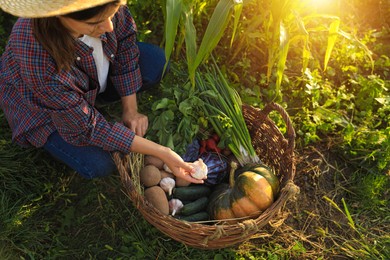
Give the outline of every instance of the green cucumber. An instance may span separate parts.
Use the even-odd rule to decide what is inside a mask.
[[[194,201],[202,197],[207,197],[211,192],[211,188],[205,185],[196,184],[198,185],[193,185],[185,187],[178,187],[174,188],[172,193],[174,198],[180,199],[182,201]]]
[[[190,203],[184,205],[182,209],[180,211],[180,215],[187,216],[192,215],[198,212],[203,211],[204,211],[208,204],[209,199],[207,198],[209,197],[202,197]]]
[[[204,221],[209,220],[209,214],[205,211],[200,211],[202,212],[198,212],[192,215],[186,216],[179,215],[175,215],[175,216],[177,219],[191,222]]]

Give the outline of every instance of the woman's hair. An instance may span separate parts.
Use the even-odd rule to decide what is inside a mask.
[[[75,39],[68,30],[63,25],[57,17],[50,17],[46,18],[33,18],[32,21],[33,33],[35,38],[54,59],[56,62],[58,72],[63,69],[69,71],[75,59]],[[121,1],[117,0],[106,4],[75,12],[63,15],[65,17],[80,21],[84,21],[105,13],[106,9],[113,5],[119,5]]]

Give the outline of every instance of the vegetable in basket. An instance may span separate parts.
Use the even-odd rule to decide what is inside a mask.
[[[214,70],[212,72],[208,67],[206,72],[196,74],[196,84],[200,91],[200,97],[204,102],[203,111],[216,133],[221,139],[219,145],[227,146],[235,156],[242,167],[247,163],[259,163],[260,160],[252,145],[251,137],[247,128],[246,123],[241,110],[242,104],[240,97],[236,91],[230,86],[217,66],[214,66]],[[213,146],[215,150],[217,147]]]
[[[228,168],[228,159],[224,156],[221,154],[209,152],[205,152],[200,155],[200,157],[204,162],[207,166],[208,170],[207,179],[204,180],[204,184],[208,185],[209,186],[213,186],[223,182],[227,174]]]
[[[183,156],[183,160],[187,162],[194,162],[198,164],[196,161],[202,160],[204,164],[199,164],[208,167],[203,169],[204,176],[200,173],[202,179],[204,179],[204,183],[208,185],[215,185],[221,182],[225,177],[227,173],[228,165],[228,158],[218,152],[221,150],[215,149],[215,146],[219,139],[218,135],[214,133],[209,139],[212,139],[214,142],[214,148],[210,152],[209,146],[206,150],[207,140],[202,140],[194,139],[192,143],[187,146],[187,150]],[[183,184],[178,186],[184,186]],[[187,186],[190,184],[189,182]]]
[[[196,179],[206,179],[207,177],[208,172],[208,168],[206,164],[203,162],[202,158],[199,158],[198,160],[192,163],[192,167],[193,166],[195,171],[192,173],[191,174],[192,177]]]
[[[278,179],[269,168],[263,168],[262,165],[255,165],[247,168],[238,174],[236,179],[234,178],[237,165],[233,162],[230,174],[230,184],[220,184],[210,196],[210,202],[208,205],[208,211],[212,219],[219,220],[225,220],[229,222],[237,222],[241,218],[256,218],[265,210],[272,205],[276,196],[279,191],[279,181]]]
[[[164,215],[168,215],[169,213],[169,204],[168,199],[163,189],[159,186],[153,186],[146,189],[145,188],[144,195],[145,199],[150,203]]]
[[[170,196],[172,193],[173,188],[175,187],[175,183],[176,183],[174,179],[170,177],[166,177],[162,178],[159,184],[161,188],[165,191],[168,196]]]
[[[175,216],[175,214],[180,212],[180,211],[183,207],[184,205],[181,200],[177,199],[173,199],[169,200],[169,210],[172,216]]]
[[[207,178],[207,166],[203,161],[200,157],[199,159],[189,164],[193,167],[194,171],[190,173],[191,177],[192,177],[195,179],[202,180]],[[168,172],[172,172],[166,164],[163,165],[164,170]]]
[[[161,180],[161,175],[160,171],[156,166],[152,165],[147,165],[141,169],[140,174],[140,181],[145,187],[149,187],[157,185]]]

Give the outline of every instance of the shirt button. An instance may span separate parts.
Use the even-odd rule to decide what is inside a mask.
[[[113,57],[116,55],[112,54],[110,56],[111,58],[115,58]]]
[[[79,61],[82,59],[79,57],[77,57],[76,60]]]

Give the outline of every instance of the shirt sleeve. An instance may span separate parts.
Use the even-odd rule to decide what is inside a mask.
[[[117,43],[117,49],[114,61],[111,66],[110,74],[110,78],[113,84],[120,96],[127,96],[135,93],[142,87],[142,78],[138,62],[140,53],[137,44],[136,34],[137,30],[135,22],[127,6],[123,6],[118,12],[114,20],[115,27],[114,32]]]
[[[29,105],[32,109],[41,111],[44,113],[49,113],[52,121],[55,127],[64,140],[74,145],[80,146],[91,145],[100,147],[108,151],[120,151],[126,153],[130,152],[130,147],[135,135],[136,134],[119,122],[108,122],[103,115],[86,101],[82,95],[76,91],[69,89],[67,90],[66,86],[63,82],[63,77],[52,76],[39,85],[35,85],[31,88],[31,93],[26,92],[24,95],[28,101]]]

